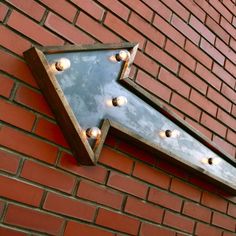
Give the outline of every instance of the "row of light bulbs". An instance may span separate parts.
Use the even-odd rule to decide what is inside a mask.
[[[55,69],[57,72],[61,72],[66,70],[70,68],[71,64],[70,60],[67,58],[60,58],[59,60],[54,63],[53,64],[52,66],[54,71]],[[110,61],[112,61],[116,62],[125,61],[129,60],[130,56],[130,52],[126,50],[121,50],[120,52],[116,54],[111,56],[110,59],[109,57]]]
[[[55,62],[52,66],[54,71],[60,72],[59,73],[64,71],[70,68],[71,64],[70,60],[67,58],[60,58],[59,60]],[[112,61],[116,62],[125,61],[129,60],[130,56],[130,55],[129,51],[125,50],[121,50],[120,52],[116,54],[111,56],[109,59]],[[92,128],[88,128],[85,132],[86,137],[92,139],[99,139],[101,135],[101,130],[97,127],[90,127]],[[180,131],[176,130],[163,130],[159,132],[159,136],[162,138],[178,138],[180,135]],[[120,107],[125,106],[128,102],[127,98],[123,96],[119,96],[112,99],[111,102],[114,107]],[[219,164],[221,160],[220,158],[205,157],[200,161],[204,164],[215,165]]]

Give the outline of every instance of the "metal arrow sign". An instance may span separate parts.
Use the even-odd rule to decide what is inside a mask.
[[[87,46],[76,46],[70,45],[61,47],[33,48],[24,53],[25,57],[57,119],[72,150],[79,163],[87,165],[94,165],[98,160],[103,144],[108,132],[113,132],[157,154],[161,157],[182,165],[223,186],[227,189],[236,193],[236,174],[235,161],[224,153],[185,123],[177,118],[160,103],[157,98],[135,83],[128,77],[138,46],[131,43],[122,43],[118,45],[111,44],[107,45],[99,44]]]

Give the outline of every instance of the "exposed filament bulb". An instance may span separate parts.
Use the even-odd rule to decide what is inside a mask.
[[[219,164],[221,161],[221,159],[216,157],[205,157],[203,158],[202,158],[201,162],[204,164],[215,165]]]
[[[115,106],[121,107],[126,105],[128,102],[127,98],[123,96],[119,96],[112,99],[112,105]]]
[[[56,61],[54,65],[55,65],[55,69],[60,72],[61,72],[68,69],[69,67],[70,69],[71,64],[70,60],[66,58],[61,58],[57,61]]]
[[[130,57],[130,52],[126,50],[121,50],[117,55],[116,53],[116,57],[115,55],[117,61],[127,61]]]
[[[176,130],[167,130],[163,131],[163,130],[159,132],[160,137],[163,138],[176,138],[180,136],[180,131]]]
[[[86,136],[89,138],[94,139],[98,139],[101,135],[101,130],[99,128],[95,127],[90,127],[92,128],[88,128],[86,131]]]

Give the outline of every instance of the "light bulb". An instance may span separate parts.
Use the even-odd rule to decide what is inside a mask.
[[[99,128],[95,127],[90,127],[92,128],[88,128],[86,131],[86,136],[89,138],[94,139],[98,139],[99,138],[101,134],[101,130]]]
[[[221,161],[221,159],[216,157],[212,158],[214,157],[205,157],[203,158],[202,158],[201,162],[204,164],[215,165],[219,164]]]
[[[70,68],[71,64],[70,60],[66,58],[60,58],[59,60],[55,62],[55,66],[56,70],[61,72],[62,71],[66,70],[66,69]]]
[[[163,131],[163,130],[159,132],[160,137],[163,138],[171,138],[169,137],[174,138],[176,138],[180,136],[180,131],[176,130],[171,130],[173,131],[169,130],[167,130]]]
[[[117,97],[112,99],[112,102],[113,106],[117,106],[122,107],[120,106],[125,106],[128,102],[127,98],[123,96],[119,96]]]
[[[121,50],[117,55],[116,53],[116,57],[115,55],[117,61],[127,61],[130,57],[130,52],[126,50]]]

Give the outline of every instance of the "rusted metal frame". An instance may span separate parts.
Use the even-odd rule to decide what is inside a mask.
[[[33,74],[47,101],[54,113],[56,118],[62,129],[64,135],[68,141],[69,144],[74,155],[80,164],[88,165],[92,165],[96,164],[98,158],[107,134],[108,133],[107,126],[102,125],[102,136],[96,141],[95,145],[92,149],[88,142],[86,137],[66,99],[65,100],[64,94],[54,74],[51,72],[50,67],[44,54],[45,53],[49,54],[79,51],[84,51],[121,49],[127,49],[131,50],[135,47],[136,51],[138,46],[136,43],[130,43],[124,42],[126,43],[103,45],[105,44],[83,45],[69,45],[52,47],[32,48],[25,52],[24,51],[24,56]],[[129,72],[131,63],[134,57],[124,64],[124,68],[120,76],[123,76]]]

